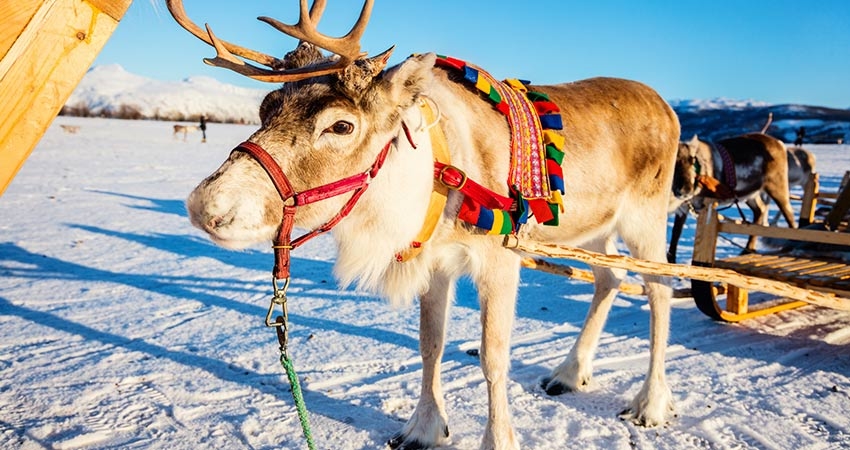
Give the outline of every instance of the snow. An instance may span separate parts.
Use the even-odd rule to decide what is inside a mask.
[[[182,202],[194,185],[218,166],[234,146],[254,131],[252,126],[211,124],[204,144],[196,133],[186,141],[172,137],[171,123],[61,117],[54,122],[0,202],[0,449],[73,449],[306,448],[278,354],[275,333],[262,325],[269,304],[271,252],[264,246],[237,253],[218,248],[189,224]],[[509,390],[515,426],[524,449],[850,449],[850,314],[811,306],[730,325],[713,322],[696,310],[691,299],[674,299],[667,371],[678,413],[666,426],[647,430],[616,418],[641,386],[648,363],[648,310],[644,298],[621,296],[615,303],[597,354],[594,392],[548,397],[538,386],[539,379],[563,360],[576,339],[591,296],[590,284],[524,269],[513,338]],[[331,275],[335,252],[330,237],[320,237],[294,252],[292,285],[289,290],[290,351],[300,376],[317,446],[323,449],[376,449],[397,431],[413,411],[420,387],[416,308],[398,310],[366,292],[339,288]],[[453,442],[449,449],[476,449],[486,420],[486,388],[473,351],[478,348],[479,322],[474,286],[464,280],[451,313],[443,376]],[[812,146],[825,189],[834,189],[850,165],[850,147],[833,145]],[[680,262],[692,251],[694,224],[690,220],[680,245]],[[80,125],[80,134],[63,134],[58,124]],[[739,249],[723,241],[719,252],[727,255]]]

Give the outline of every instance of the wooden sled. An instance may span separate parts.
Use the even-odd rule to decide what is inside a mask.
[[[825,231],[760,226],[722,219],[717,212],[717,205],[711,204],[698,216],[693,265],[686,265],[652,262],[619,255],[606,255],[575,248],[524,240],[512,235],[506,236],[504,246],[524,253],[553,258],[566,258],[597,266],[625,269],[633,272],[691,279],[691,292],[674,292],[675,298],[692,295],[699,310],[715,320],[733,322],[812,304],[835,309],[850,311],[850,263],[826,258],[751,254],[720,260],[715,259],[717,239],[720,233],[752,235],[815,243],[845,245],[850,246],[850,234]],[[826,199],[833,207],[823,226],[833,230],[847,225],[842,221],[850,206],[850,188],[840,190],[838,194],[819,193],[817,174],[813,175],[804,191],[800,222],[812,224],[818,200]],[[592,273],[537,258],[525,257],[522,266],[589,282],[593,281]],[[749,291],[758,291],[773,295],[779,300],[761,303],[754,308],[749,305]],[[631,294],[644,294],[643,285],[622,284],[621,291]],[[726,294],[725,307],[721,307],[717,297]]]
[[[763,292],[782,298],[788,298],[808,304],[813,304],[836,309],[850,311],[850,295],[839,296],[837,292],[826,290],[816,290],[783,281],[744,274],[733,270],[719,267],[675,264],[647,261],[621,255],[607,255],[576,248],[521,239],[514,235],[506,235],[503,246],[527,254],[533,254],[553,258],[566,258],[597,266],[624,269],[637,273],[686,278],[714,283],[718,282],[735,287],[740,290],[751,290]],[[734,321],[734,317],[720,312],[718,307],[717,319]]]
[[[81,79],[131,4],[132,0],[0,0],[0,97],[0,196],[2,194]]]
[[[553,258],[566,258],[592,265],[624,269],[639,273],[687,278],[691,280],[691,293],[699,310],[715,320],[733,322],[812,304],[830,308],[850,311],[850,263],[823,257],[751,254],[716,260],[715,255],[718,236],[722,233],[752,235],[815,243],[850,246],[850,234],[828,231],[759,226],[720,218],[716,204],[711,204],[699,214],[695,238],[693,266],[653,262],[617,255],[606,255],[574,248],[524,240],[512,235],[506,236],[504,246],[524,253]],[[850,207],[850,188],[842,189],[836,194],[819,193],[817,174],[813,174],[805,190],[801,210],[801,223],[814,223],[814,212],[819,200],[826,198],[833,206],[823,226],[833,231],[846,226],[843,220]],[[589,282],[593,281],[592,273],[534,258],[527,258],[522,261],[525,267],[562,275]],[[777,300],[750,306],[748,291],[762,292],[773,295]],[[643,294],[642,285],[623,285],[620,289],[629,294]],[[725,304],[722,308],[717,298],[725,294]]]
[[[719,260],[715,258],[717,238],[722,233],[775,238],[789,241],[850,247],[850,234],[837,231],[845,226],[843,219],[850,206],[850,189],[843,188],[836,194],[819,193],[817,173],[813,175],[806,188],[800,215],[800,224],[816,224],[814,213],[819,199],[828,199],[833,206],[825,221],[821,222],[823,230],[799,228],[766,227],[722,218],[717,212],[716,205],[711,205],[700,213],[697,222],[693,259],[693,266],[707,267],[731,270],[744,275],[781,282],[807,290],[834,296],[838,302],[850,302],[850,262],[812,252],[801,255],[759,254],[746,254]],[[712,280],[691,279],[692,293],[698,309],[715,320],[733,322],[795,308],[811,303],[802,298],[791,296],[784,296],[777,300],[750,306],[748,288],[729,283],[725,287],[725,307],[721,307],[718,298],[721,285]]]

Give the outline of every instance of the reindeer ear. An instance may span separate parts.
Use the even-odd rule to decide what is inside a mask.
[[[410,57],[402,63],[389,70],[385,76],[385,80],[388,86],[388,94],[392,102],[397,105],[404,107],[412,104],[416,98],[420,95],[429,90],[433,81],[433,69],[437,56],[433,53],[427,53]]]
[[[358,59],[342,71],[336,74],[338,86],[354,99],[360,98],[367,89],[384,69],[394,49],[394,46],[374,57]]]
[[[699,144],[699,139],[697,134],[694,134],[690,141],[689,140],[689,145],[694,146]]]

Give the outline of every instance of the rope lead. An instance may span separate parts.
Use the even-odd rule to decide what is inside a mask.
[[[291,386],[291,391],[296,407],[298,416],[309,450],[316,450],[311,431],[306,406],[295,369],[290,358],[287,355],[282,349],[280,359],[281,363],[285,370]]]

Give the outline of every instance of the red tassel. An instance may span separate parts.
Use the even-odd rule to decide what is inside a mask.
[[[538,199],[536,200],[529,200],[528,203],[531,210],[537,222],[542,224],[553,219],[554,215],[551,210],[547,201],[542,199]]]

